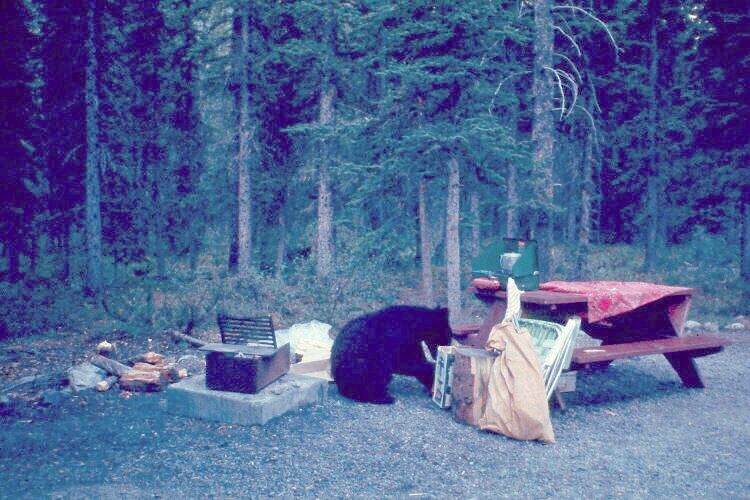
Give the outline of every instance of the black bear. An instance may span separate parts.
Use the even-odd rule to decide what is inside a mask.
[[[394,403],[394,398],[387,392],[393,373],[417,377],[430,391],[434,375],[434,366],[426,360],[421,342],[425,342],[435,356],[439,345],[449,345],[452,336],[447,309],[433,309],[415,306],[392,306],[357,318],[346,324],[335,339],[331,353],[331,371],[340,393],[346,397],[359,401],[383,404]]]

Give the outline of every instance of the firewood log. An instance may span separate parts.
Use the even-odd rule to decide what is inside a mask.
[[[184,341],[196,347],[201,347],[207,344],[208,342],[183,334],[179,332],[173,332],[172,334],[173,338],[177,341]]]
[[[95,389],[99,392],[105,392],[109,390],[114,383],[118,380],[116,376],[108,376],[105,380],[101,381],[96,384]]]
[[[157,365],[141,362],[137,362],[133,365],[133,369],[143,371],[160,373],[171,383],[179,379],[178,369],[176,367],[174,363]]]
[[[155,392],[160,391],[163,387],[167,385],[167,379],[163,374],[157,371],[143,371],[133,369],[119,378],[119,385],[121,389],[134,392]]]
[[[158,365],[163,363],[164,359],[164,355],[153,352],[148,352],[141,354],[138,358],[140,361],[154,365]]]
[[[132,368],[119,362],[105,357],[97,354],[92,357],[90,362],[94,365],[107,371],[107,372],[120,377],[132,370]]]

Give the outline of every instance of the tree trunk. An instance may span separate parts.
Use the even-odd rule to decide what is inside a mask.
[[[164,272],[165,267],[163,259],[162,242],[163,229],[161,220],[163,219],[160,200],[159,172],[155,165],[151,165],[146,168],[146,183],[148,191],[148,202],[147,239],[148,253],[151,258],[156,264],[156,268],[152,270],[157,276]]]
[[[281,280],[283,276],[283,270],[285,258],[285,254],[286,218],[284,212],[284,208],[283,206],[279,208],[278,225],[278,233],[276,251],[275,274],[276,279]]]
[[[539,184],[536,195],[541,208],[538,212],[536,234],[539,246],[539,264],[542,281],[549,280],[553,263],[552,245],[554,224],[553,213],[554,196],[553,183],[554,124],[552,112],[553,104],[553,87],[550,73],[546,68],[552,68],[553,52],[553,25],[550,0],[534,0],[534,29],[533,108],[532,144],[533,150],[532,160],[534,174]]]
[[[479,193],[476,191],[472,191],[470,195],[470,199],[471,229],[471,256],[476,258],[479,253],[481,242],[481,226],[480,203]]]
[[[658,22],[658,1],[650,0],[648,4],[649,19],[651,23],[650,40],[650,59],[648,93],[648,126],[647,133],[649,160],[649,164],[646,171],[647,175],[646,200],[646,231],[644,261],[644,270],[648,272],[654,269],[658,251],[659,205],[660,185],[657,161],[658,157],[657,147],[658,107],[658,58],[659,54],[657,30]]]
[[[99,295],[102,289],[102,233],[101,220],[100,159],[98,137],[99,133],[98,120],[98,90],[97,86],[98,70],[95,35],[95,0],[89,0],[87,4],[87,33],[85,45],[87,59],[85,71],[86,142],[87,148],[85,166],[85,212],[87,243],[87,264],[86,287],[88,293],[95,296]]]
[[[20,278],[20,255],[18,249],[18,244],[16,240],[17,236],[13,235],[16,237],[9,238],[5,244],[7,245],[8,272],[6,280],[15,284]]]
[[[585,280],[584,271],[588,257],[589,247],[591,239],[591,221],[592,189],[594,185],[592,177],[593,173],[593,139],[591,131],[586,137],[585,150],[583,160],[581,183],[581,198],[580,219],[578,231],[578,248],[576,265],[578,277]]]
[[[461,313],[461,297],[460,280],[461,276],[460,261],[460,237],[459,230],[460,208],[459,204],[460,196],[460,181],[458,160],[453,156],[448,163],[449,172],[447,198],[446,227],[446,256],[447,290],[448,307],[451,318],[455,321],[459,320]]]
[[[331,161],[328,140],[324,139],[320,143],[320,149],[318,175],[317,233],[316,272],[317,277],[326,277],[332,272],[333,264],[333,240],[332,227],[333,213],[329,162]],[[333,121],[335,88],[327,82],[322,86],[319,104],[319,116],[318,123],[324,126],[329,124]]]
[[[750,186],[744,186],[741,192],[740,207],[741,228],[740,249],[740,282],[743,286],[744,304],[750,304]],[[745,314],[749,311],[741,311]]]
[[[429,307],[434,307],[435,304],[432,271],[432,248],[429,221],[427,219],[426,196],[426,181],[422,177],[419,182],[418,203],[419,230],[420,240],[420,256],[421,278],[424,304]]]
[[[519,204],[517,184],[517,166],[515,162],[511,160],[508,164],[508,168],[506,184],[507,196],[507,202],[508,206],[506,212],[506,228],[505,235],[510,238],[518,236],[519,227],[518,226],[518,208]]]
[[[56,278],[62,282],[66,282],[70,275],[70,256],[71,252],[70,237],[73,224],[69,223],[66,228],[62,230],[59,239],[59,245],[58,245],[61,256],[58,256],[59,268]]]
[[[567,195],[565,203],[566,205],[566,218],[564,241],[573,248],[577,242],[576,231],[578,221],[579,209],[581,200],[579,195],[581,186],[583,182],[579,174],[581,167],[581,155],[575,152],[572,143],[575,139],[566,140],[565,154],[561,159],[560,164],[563,171],[560,176],[564,179],[567,178]]]
[[[237,273],[241,276],[248,276],[250,272],[252,244],[250,167],[249,169],[251,141],[252,134],[249,121],[249,91],[248,87],[249,41],[249,20],[247,12],[241,14],[241,32],[239,53],[237,63],[237,69],[239,73],[239,93],[240,105],[238,138],[239,142],[237,185]]]

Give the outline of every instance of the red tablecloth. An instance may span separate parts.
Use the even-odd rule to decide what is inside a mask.
[[[691,288],[661,285],[641,282],[627,282],[605,281],[575,282],[552,281],[540,284],[540,289],[545,290],[585,295],[588,300],[588,321],[592,323],[628,312],[647,304],[668,296],[679,295],[690,296],[692,292]],[[669,310],[670,317],[678,313],[678,311]]]

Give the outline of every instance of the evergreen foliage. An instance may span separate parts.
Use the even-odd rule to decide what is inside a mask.
[[[586,262],[590,244],[627,244],[648,248],[644,265],[653,271],[674,264],[672,246],[724,242],[734,260],[721,258],[750,281],[749,228],[750,159],[747,134],[750,12],[747,2],[602,0],[591,2],[550,2],[554,40],[552,64],[546,69],[554,99],[553,162],[543,173],[533,160],[534,1],[305,1],[249,2],[234,0],[85,1],[9,0],[2,3],[0,114],[1,277],[18,292],[54,282],[79,295],[86,279],[86,219],[87,99],[97,98],[95,146],[99,177],[104,288],[132,287],[152,321],[157,291],[176,290],[175,281],[213,280],[226,284],[235,269],[238,247],[238,171],[244,161],[250,181],[249,240],[251,272],[236,283],[245,292],[272,278],[279,283],[314,278],[310,259],[322,251],[316,235],[321,224],[331,223],[333,276],[317,283],[319,291],[338,286],[325,308],[335,311],[346,294],[356,294],[350,276],[368,272],[402,275],[400,284],[416,289],[420,261],[443,271],[450,246],[445,219],[450,161],[457,161],[461,182],[461,255],[464,271],[477,244],[507,235],[544,237],[561,250],[545,259],[552,276],[608,279],[608,272]],[[87,96],[87,21],[90,8],[95,8],[96,88]],[[319,207],[324,193],[330,194],[330,221],[323,221]],[[428,226],[429,245],[420,246],[420,221]],[[321,118],[321,102],[331,97],[330,119]],[[538,234],[541,213],[549,214],[549,230]],[[419,207],[419,184],[426,186],[425,206]],[[242,19],[248,23],[248,40],[242,40]],[[436,301],[445,303],[445,292],[438,289]],[[374,301],[392,295],[370,292]]]

